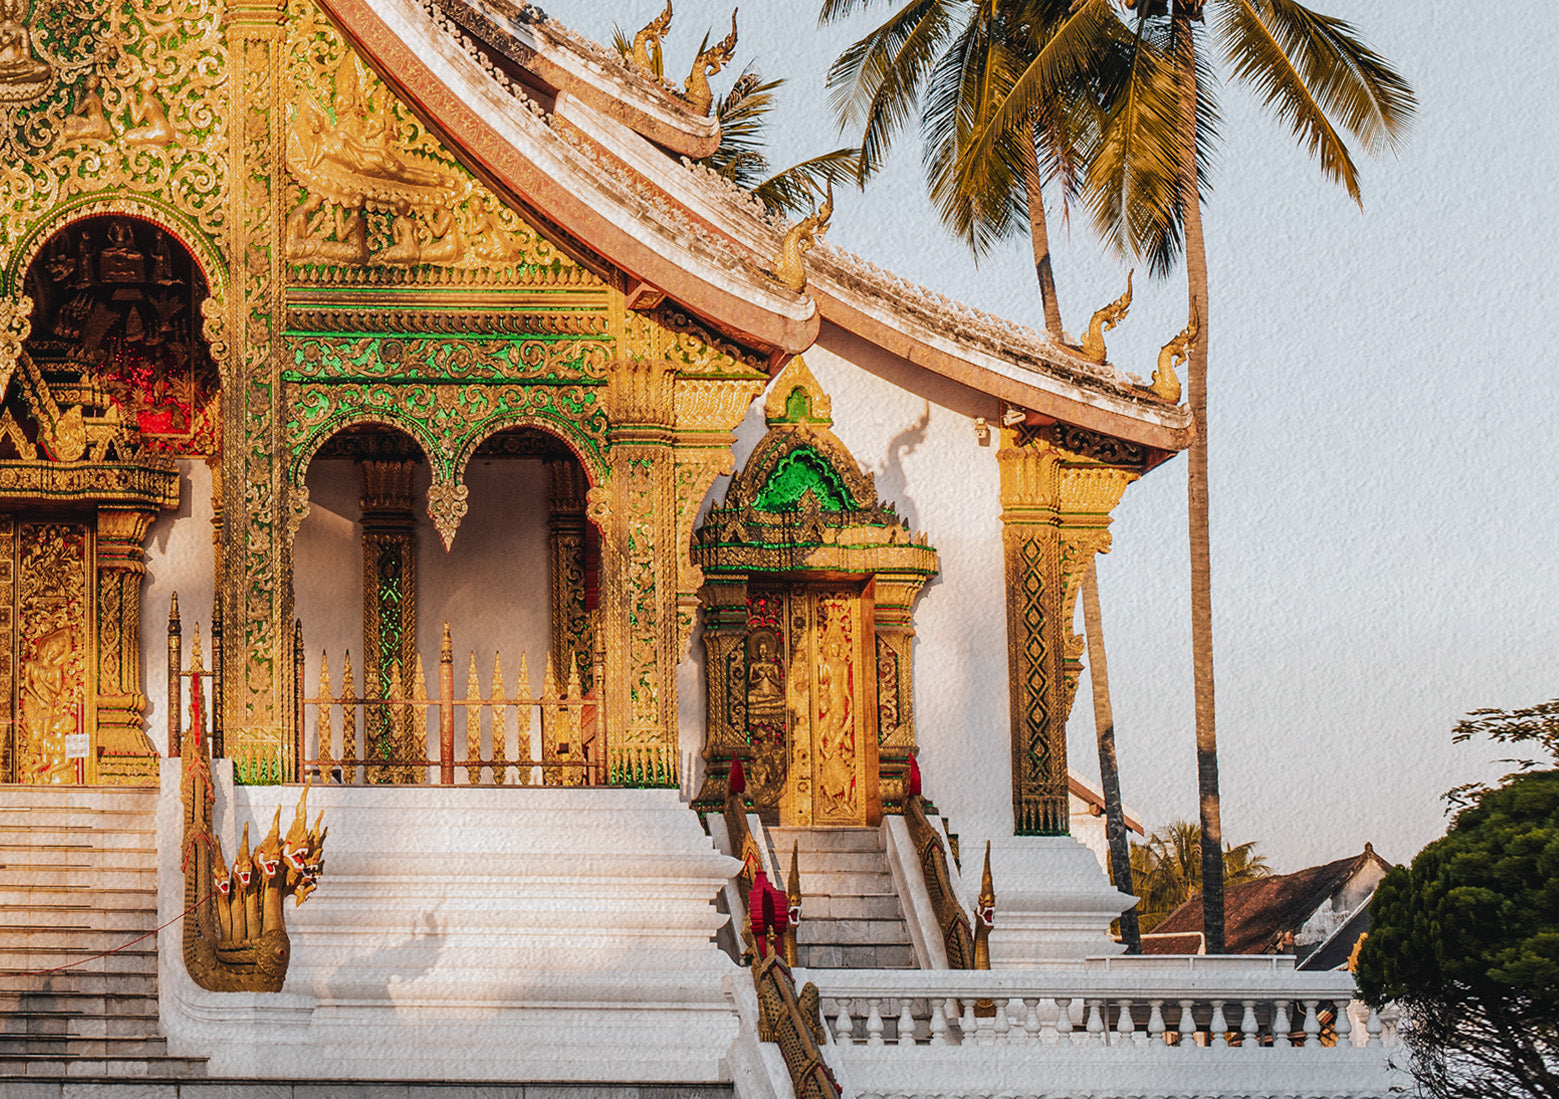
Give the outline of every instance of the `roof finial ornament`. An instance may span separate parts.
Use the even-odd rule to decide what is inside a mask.
[[[733,8],[731,32],[727,37],[699,54],[695,60],[684,91],[684,97],[697,113],[708,114],[713,106],[713,94],[707,78],[717,73],[732,59],[737,42],[737,26],[736,21],[737,9]]]
[[[778,282],[795,293],[803,292],[807,284],[807,276],[803,260],[804,254],[814,246],[817,237],[826,232],[834,208],[831,184],[829,182],[823,203],[815,212],[794,225],[786,233],[774,262],[773,276]]]
[[[1172,404],[1179,404],[1182,390],[1175,368],[1178,364],[1186,362],[1199,336],[1199,312],[1193,303],[1190,319],[1186,328],[1161,349],[1155,371],[1150,385],[1142,388],[1159,399]]]
[[[669,31],[672,19],[672,0],[666,0],[665,10],[647,25],[636,33],[632,41],[630,59],[634,67],[652,79],[659,80],[660,72],[659,56],[661,48],[661,40]]]
[[[1132,300],[1132,269],[1128,274],[1128,283],[1125,293],[1115,301],[1094,313],[1090,320],[1087,334],[1082,343],[1077,349],[1083,357],[1100,365],[1107,361],[1107,353],[1103,333],[1115,327],[1128,313]]]

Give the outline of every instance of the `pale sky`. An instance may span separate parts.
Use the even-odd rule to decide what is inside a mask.
[[[1445,829],[1441,792],[1456,783],[1503,774],[1495,745],[1450,745],[1450,728],[1471,708],[1524,706],[1559,696],[1559,570],[1553,544],[1559,533],[1558,297],[1547,272],[1559,248],[1554,206],[1559,148],[1559,25],[1510,0],[1451,5],[1334,0],[1316,7],[1349,19],[1411,80],[1421,99],[1417,124],[1401,155],[1361,162],[1365,208],[1360,212],[1241,87],[1225,87],[1222,155],[1205,217],[1210,269],[1209,424],[1218,731],[1226,840],[1255,840],[1279,873],[1358,853],[1369,840],[1385,858],[1403,862]],[[1099,564],[1124,797],[1151,827],[1196,814],[1184,461],[1180,457],[1133,486],[1115,513],[1114,550]],[[916,281],[983,309],[1042,328],[1028,242],[1017,238],[979,263],[940,227],[925,197],[917,131],[905,131],[887,171],[862,194],[839,194],[830,240]],[[737,60],[788,80],[772,128],[772,161],[781,166],[839,145],[822,83],[833,57],[892,8],[880,0],[842,28],[816,29],[816,2],[744,0]],[[1080,217],[1070,231],[1056,219],[1051,232],[1063,315],[1070,331],[1122,291],[1128,263],[1106,256]],[[1139,274],[1132,313],[1110,337],[1111,360],[1122,370],[1149,375],[1159,347],[1186,322],[1183,273],[1153,284]],[[605,43],[616,19],[630,32],[659,12],[661,0],[549,0],[547,13]],[[681,76],[706,28],[719,38],[729,25],[729,3],[678,0],[666,67]],[[1083,686],[1070,719],[1071,762],[1097,776],[1091,700]]]

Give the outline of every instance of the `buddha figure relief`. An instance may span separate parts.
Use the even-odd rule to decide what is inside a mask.
[[[62,121],[61,136],[65,143],[74,143],[90,140],[109,140],[112,136],[112,129],[106,116],[104,104],[100,94],[101,80],[96,74],[89,74],[83,82],[82,88],[71,111]]]
[[[28,0],[0,0],[0,100],[30,98],[41,93],[53,74],[52,66],[36,57],[28,21],[30,5]]]

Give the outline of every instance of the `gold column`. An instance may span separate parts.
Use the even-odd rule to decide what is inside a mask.
[[[606,766],[608,782],[648,786],[677,785],[678,745],[676,717],[677,562],[672,418],[675,372],[665,361],[621,359],[610,367],[607,401],[611,416],[611,476],[604,514],[601,573],[601,628],[605,630],[606,668]]]
[[[1081,667],[1082,639],[1072,632],[1072,616],[1083,570],[1093,553],[1108,550],[1110,513],[1128,484],[1140,475],[1141,456],[1138,449],[1065,428],[1067,442],[1080,444],[1078,449],[1060,446],[1058,429],[1003,429],[999,453],[1005,578],[1008,614],[1009,679],[1015,833],[1019,835],[1060,835],[1069,832],[1065,725]],[[1089,451],[1123,456],[1136,469],[1109,464],[1089,455]]]
[[[875,651],[877,684],[880,790],[884,811],[900,812],[905,794],[909,759],[915,750],[913,703],[912,658],[914,633],[912,605],[925,581],[925,576],[879,573],[874,577]]]
[[[151,510],[99,508],[97,523],[97,551],[98,659],[96,769],[98,781],[108,783],[143,783],[157,776],[157,754],[145,731],[144,718],[148,700],[141,690],[140,618],[142,578],[145,573],[143,543],[155,515]]]
[[[280,762],[290,777],[293,726],[291,552],[285,524],[284,463],[278,461],[282,395],[277,350],[284,310],[281,204],[284,190],[283,141],[286,125],[280,92],[284,5],[278,0],[231,0],[224,19],[227,43],[228,261],[232,282],[223,300],[229,310],[223,328],[230,335],[217,358],[223,374],[223,546],[218,583],[228,613],[223,666],[229,677],[223,696],[228,750],[244,775],[261,763]]]
[[[711,802],[723,792],[731,758],[740,758],[747,767],[752,757],[748,736],[748,658],[746,649],[748,625],[748,588],[746,575],[721,575],[707,580],[701,592],[704,607],[703,642],[706,656],[707,722],[704,754],[709,765],[702,797]]]
[[[594,625],[586,603],[586,495],[589,487],[582,466],[573,457],[547,460],[549,487],[549,533],[551,625],[552,657],[561,680],[567,681],[570,669],[578,669],[582,691],[589,693],[593,683]]]
[[[416,591],[417,565],[411,480],[415,463],[408,459],[369,459],[358,462],[362,484],[361,506],[363,587],[363,643],[365,682],[377,682],[381,695],[388,695],[392,683],[411,685],[416,661]],[[407,714],[382,709],[368,717],[368,758],[410,757],[418,754],[412,746],[415,737]],[[398,781],[418,781],[423,773],[417,769],[396,770],[380,776]]]

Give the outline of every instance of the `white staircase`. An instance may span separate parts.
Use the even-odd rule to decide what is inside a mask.
[[[798,965],[808,968],[841,969],[911,969],[917,967],[913,946],[888,864],[880,828],[842,828],[820,829],[770,827],[767,831],[783,878],[776,884],[782,887],[795,848],[803,898],[802,918],[797,935]]]
[[[204,1061],[170,1057],[159,1030],[156,937],[116,950],[156,928],[155,790],[139,788],[73,788],[0,785],[0,1094],[6,1094],[6,1080],[203,1076]]]

